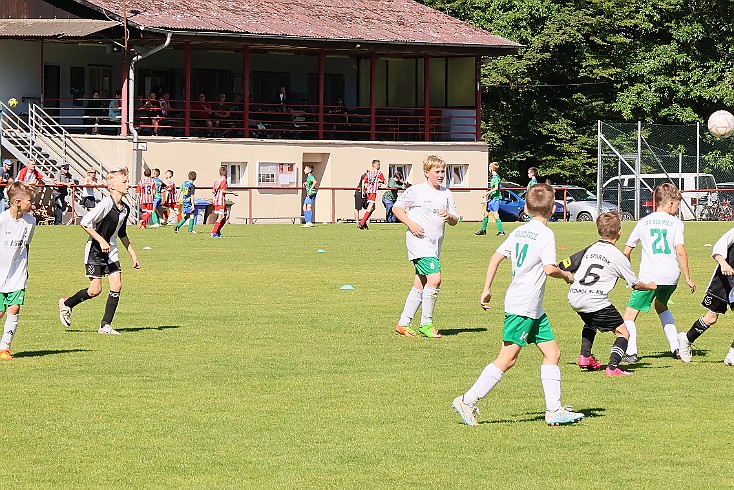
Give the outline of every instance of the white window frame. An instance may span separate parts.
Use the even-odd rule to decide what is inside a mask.
[[[221,162],[221,166],[226,167],[227,171],[227,181],[229,185],[244,185],[244,179],[247,162]]]
[[[299,187],[298,180],[299,177],[297,164],[293,162],[258,162],[257,171],[257,186],[274,187],[295,188]],[[266,176],[266,180],[262,179]]]
[[[400,171],[403,176],[403,182],[409,182],[410,173],[412,169],[412,164],[407,164],[401,163],[399,164],[388,164],[388,180],[393,177],[396,171]]]
[[[468,168],[468,164],[447,164],[446,168],[446,172],[445,185],[447,188],[458,187],[463,187],[466,176],[466,172]],[[457,183],[456,179],[457,175],[459,180]]]

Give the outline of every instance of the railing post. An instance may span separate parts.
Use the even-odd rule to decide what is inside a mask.
[[[248,202],[249,222],[251,224],[253,224],[253,214],[252,205],[253,203],[252,188],[248,188]]]
[[[335,212],[335,208],[336,204],[335,203],[335,199],[336,189],[332,188],[331,191],[331,214],[332,216],[331,223],[334,224],[336,223]]]

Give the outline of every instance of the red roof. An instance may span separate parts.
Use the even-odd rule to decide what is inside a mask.
[[[221,33],[332,40],[443,45],[467,45],[516,49],[519,45],[411,0],[157,0],[76,0],[93,8],[121,18],[126,5],[128,13],[128,21],[138,26],[167,30]]]

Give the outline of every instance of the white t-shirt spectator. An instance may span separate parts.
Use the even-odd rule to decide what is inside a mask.
[[[8,209],[0,214],[0,293],[11,293],[25,289],[28,276],[28,247],[33,237],[36,220],[32,215],[26,213],[17,220],[13,219]]]
[[[644,282],[654,282],[658,285],[677,285],[680,273],[675,246],[684,244],[684,224],[676,217],[664,212],[655,212],[640,220],[633,230],[627,242],[627,246],[634,248],[638,242],[642,242],[642,250],[639,279]]]
[[[538,220],[532,220],[526,224],[513,230],[496,251],[511,260],[513,278],[506,292],[504,307],[506,313],[537,319],[543,316],[542,304],[547,276],[543,268],[546,265],[556,265],[555,235],[548,227]]]
[[[442,186],[437,190],[426,182],[408,188],[397,200],[395,207],[405,210],[411,220],[419,224],[424,229],[424,236],[420,238],[415,236],[408,230],[406,234],[406,244],[409,260],[427,257],[439,257],[444,234],[445,220],[436,214],[443,209],[454,216],[459,216],[451,191]]]

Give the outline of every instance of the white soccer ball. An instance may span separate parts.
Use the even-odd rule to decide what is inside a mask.
[[[712,135],[718,138],[728,138],[734,131],[734,117],[730,112],[723,110],[718,110],[711,115],[708,120],[708,128]]]

